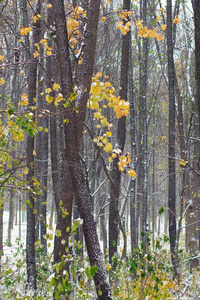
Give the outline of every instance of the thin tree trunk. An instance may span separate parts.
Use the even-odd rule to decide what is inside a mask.
[[[122,50],[121,67],[120,86],[121,88],[120,92],[120,96],[123,100],[127,101],[128,86],[128,78],[129,56],[129,44],[130,40],[129,35],[129,31],[127,34],[122,36]],[[114,254],[117,250],[117,246],[119,230],[116,209],[113,197],[111,196],[109,215],[109,261],[111,262]],[[125,142],[126,128],[126,117],[124,116],[118,120],[117,137],[116,148],[120,149],[123,154]],[[114,191],[115,197],[117,201],[117,205],[118,205],[120,190],[120,186],[121,172],[118,167],[118,158],[114,158],[113,165],[112,177],[114,184]],[[123,0],[123,10],[130,10],[130,0]],[[126,254],[126,239],[124,239],[125,256]]]
[[[35,251],[35,216],[34,212],[35,204],[35,199],[34,195],[31,190],[34,189],[33,181],[34,175],[34,136],[27,135],[27,148],[26,152],[27,158],[27,166],[29,171],[27,175],[27,180],[30,187],[30,191],[27,195],[29,202],[27,206],[27,227],[26,248],[26,252],[27,274],[27,281],[30,289],[36,289],[37,284],[36,281],[36,274]],[[35,43],[39,43],[40,25],[40,20],[38,19],[33,25],[33,31],[31,52],[32,58],[31,56],[32,61],[29,67],[29,72],[28,76],[29,80],[28,91],[29,103],[30,107],[34,105],[34,98],[36,98],[36,93],[37,71],[37,58],[33,58],[33,54],[36,50]],[[41,8],[41,4],[40,0],[37,1],[35,8],[36,14],[40,14]],[[33,122],[35,119],[33,115]]]
[[[173,49],[172,26],[172,4],[171,0],[167,0],[167,41],[168,63],[168,71],[169,93],[169,149],[168,147],[169,155],[168,163],[169,173],[169,187],[168,185],[169,193],[168,203],[169,211],[169,226],[170,246],[172,262],[174,269],[175,276],[177,276],[177,262],[176,258],[177,256],[175,252],[176,250],[176,205],[175,207],[176,201],[176,192],[175,159],[175,103],[174,80],[174,72]]]
[[[131,144],[131,166],[134,171],[136,167],[136,150],[135,129],[135,110],[134,105],[135,105],[134,101],[133,82],[133,77],[132,56],[131,37],[131,33],[130,32],[129,55],[130,59],[129,76],[129,87],[130,109],[130,122]],[[136,182],[134,178],[132,176],[130,186],[130,217],[131,239],[131,251],[138,246],[138,224],[136,216],[137,209],[136,198]]]

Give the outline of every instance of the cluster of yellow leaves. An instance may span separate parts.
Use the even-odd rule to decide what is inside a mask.
[[[37,15],[33,17],[33,22],[36,23],[37,21],[38,20],[42,17],[40,16],[42,15],[38,14]]]
[[[94,111],[94,117],[98,122],[96,128],[107,127],[107,131],[103,135],[93,139],[93,140],[99,147],[103,147],[104,151],[108,153],[113,153],[108,159],[110,163],[117,155],[117,154],[109,140],[110,137],[112,137],[112,133],[110,130],[112,126],[108,121],[106,117],[102,113],[102,108],[106,108],[109,107],[113,108],[117,118],[120,118],[128,115],[129,111],[129,103],[123,100],[115,95],[115,89],[111,85],[109,81],[104,82],[100,81],[100,77],[102,77],[102,73],[100,72],[93,77],[92,82],[90,93],[90,97],[87,104],[87,107]],[[135,173],[134,170],[129,170],[129,175],[134,177]],[[105,79],[109,78],[105,75]]]
[[[45,54],[48,56],[52,55],[52,48],[50,47],[46,44],[44,48]]]
[[[44,45],[44,53],[48,56],[52,55],[52,48],[48,46],[48,40],[46,39],[41,39],[40,43],[41,44],[35,43],[36,50],[35,51],[33,54],[33,55],[35,59],[38,55],[39,57],[40,44],[42,45]]]
[[[69,41],[72,48],[78,43],[78,40],[81,36],[81,32],[80,34],[79,28],[81,24],[81,18],[85,18],[86,17],[86,13],[83,9],[82,7],[78,6],[76,7],[70,7],[72,11],[72,12],[68,18],[67,21],[67,29],[69,37]]]
[[[130,23],[129,18],[132,13],[131,11],[122,11],[119,16],[122,21],[117,22],[117,28],[121,30],[122,34],[125,35],[130,31],[131,21]]]
[[[161,41],[163,38],[162,33],[157,33],[157,28],[152,29],[148,29],[148,27],[146,26],[143,27],[142,22],[143,22],[141,19],[140,21],[136,21],[136,25],[139,30],[139,37],[143,38],[147,38],[147,37],[151,38],[155,38],[159,41]],[[163,30],[167,29],[166,28],[166,25],[162,25],[164,26],[160,28]]]
[[[125,35],[130,31],[131,22],[129,21],[125,23],[123,21],[119,21],[117,24],[117,28],[121,30],[122,34]]]
[[[112,144],[109,142],[108,141],[108,137],[112,136],[112,133],[109,131],[107,131],[105,135],[104,133],[103,136],[98,136],[98,137],[93,139],[93,140],[99,147],[103,147],[104,145],[104,151],[110,153],[108,152],[112,152],[113,148]]]
[[[4,77],[3,79],[1,76],[0,81],[0,85],[4,85],[5,83]]]
[[[46,101],[50,104],[52,103],[53,99],[52,95],[51,97],[50,94],[52,91],[52,89],[51,88],[47,88],[45,89],[46,97]],[[58,106],[58,102],[61,102],[63,100],[63,96],[59,93],[55,101],[55,106]],[[60,85],[56,83],[54,83],[53,86],[53,90],[55,91],[59,91],[60,87]],[[43,96],[43,93],[42,94]]]
[[[30,27],[23,28],[25,27],[22,26],[20,30],[20,34],[23,35],[27,35],[32,29],[31,25]]]
[[[18,124],[17,126],[16,123],[11,120],[9,123],[10,127],[9,128],[9,132],[11,133],[14,140],[15,141],[20,142],[24,140],[24,136],[23,129],[19,128]]]
[[[110,82],[106,81],[105,83],[100,81],[99,78],[103,76],[102,75],[101,73],[97,73],[97,75],[93,78],[90,92],[90,96],[89,100],[87,104],[88,108],[93,109],[91,110],[96,110],[97,112],[95,116],[100,122],[103,126],[108,126],[109,124],[105,118],[101,113],[100,102],[106,101],[108,103],[104,104],[103,103],[103,108],[109,107],[113,108],[116,114],[117,118],[121,118],[123,116],[127,116],[129,113],[129,103],[123,100],[118,96],[117,98],[115,95],[115,89],[112,87]]]
[[[25,106],[27,106],[29,103],[28,99],[28,95],[27,94],[23,94],[21,97],[21,101],[19,102],[18,103],[18,104],[20,107],[24,105]]]
[[[185,166],[187,165],[187,162],[182,159],[178,162],[180,162],[180,166],[184,167]]]
[[[173,21],[174,24],[179,24],[180,20],[180,17],[179,19],[177,15]]]
[[[118,165],[119,169],[121,172],[125,172],[126,174],[126,169],[128,169],[128,173],[131,178],[133,175],[136,180],[136,175],[135,171],[130,168],[131,159],[130,158],[130,153],[128,152],[124,155],[119,155],[122,152],[118,149],[115,150],[113,152],[113,157],[118,153],[118,156],[119,160]],[[116,151],[118,150],[118,152]]]

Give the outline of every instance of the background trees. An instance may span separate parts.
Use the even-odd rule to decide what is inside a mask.
[[[69,271],[71,266],[65,256],[74,254],[71,245],[74,233],[72,229],[73,209],[77,204],[79,216],[83,221],[84,242],[88,252],[91,266],[99,266],[94,278],[99,298],[110,298],[110,289],[101,251],[112,261],[122,248],[124,258],[131,249],[133,243],[136,248],[141,242],[145,248],[147,236],[152,234],[153,239],[165,233],[170,235],[172,259],[178,247],[179,241],[183,241],[186,233],[185,245],[194,255],[199,245],[198,224],[199,220],[198,193],[199,171],[198,84],[198,3],[194,5],[194,25],[192,21],[191,7],[167,0],[167,11],[161,2],[152,4],[145,1],[106,1],[37,1],[3,1],[0,8],[1,20],[1,120],[0,128],[1,158],[0,173],[2,198],[10,200],[10,229],[11,233],[13,207],[21,215],[20,201],[27,206],[27,259],[28,281],[32,287],[36,288],[35,252],[34,247],[35,239],[41,238],[46,254],[47,246],[44,236],[48,225],[46,216],[55,205],[56,225],[54,245],[54,262]],[[35,233],[35,223],[40,229]],[[129,104],[132,114],[128,114]],[[7,211],[8,206],[5,201],[4,206]],[[99,241],[98,235],[102,239],[103,245]],[[195,41],[195,54],[192,47]],[[192,34],[195,27],[195,38]],[[58,277],[63,275],[59,270]]]

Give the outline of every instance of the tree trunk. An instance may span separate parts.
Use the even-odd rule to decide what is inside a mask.
[[[131,34],[130,32],[129,53],[130,64],[129,71],[129,87],[130,109],[130,123],[131,145],[131,166],[134,171],[136,167],[136,150],[135,129],[135,109],[134,104],[135,106],[133,87],[133,77],[132,56],[131,38]],[[130,219],[131,241],[131,251],[138,246],[138,224],[136,216],[137,211],[136,194],[136,182],[134,178],[132,176],[130,186]]]
[[[35,206],[35,198],[33,193],[34,187],[33,181],[34,175],[34,136],[27,135],[27,147],[26,151],[27,159],[27,166],[29,171],[26,178],[28,182],[30,189],[27,195],[28,199],[27,210],[27,227],[26,248],[26,252],[27,274],[27,281],[30,289],[36,289],[37,284],[36,283],[36,275],[35,252],[35,210],[34,212]],[[37,58],[33,58],[33,54],[36,50],[35,43],[39,43],[40,27],[40,20],[38,19],[33,25],[32,45],[31,50],[31,62],[29,68],[28,80],[29,80],[28,90],[29,104],[30,107],[35,105],[34,102],[34,98],[36,98],[36,93],[37,71]],[[41,8],[41,1],[39,0],[38,1],[35,6],[36,14],[40,14]],[[33,121],[36,119],[33,115]],[[31,110],[30,111],[31,113],[35,113]]]
[[[122,35],[122,49],[121,68],[120,85],[121,89],[120,92],[120,96],[123,100],[127,101],[128,86],[128,79],[129,57],[129,44],[130,40],[129,35],[130,35],[129,31],[126,35]],[[111,262],[114,254],[117,250],[117,246],[119,230],[116,209],[114,201],[112,194],[111,193],[111,197],[109,213],[109,261]],[[124,116],[118,120],[117,137],[116,148],[120,149],[123,154],[125,142],[126,128],[126,117]],[[121,172],[118,167],[118,158],[114,158],[113,165],[112,177],[114,184],[114,196],[117,201],[117,205],[118,205],[120,190],[120,184]],[[123,10],[130,10],[130,0],[123,0]],[[126,250],[126,240],[124,240],[124,247]],[[128,20],[128,17],[125,22],[125,24]]]
[[[65,150],[64,159],[63,197],[63,205],[68,213],[67,220],[61,219],[58,211],[58,224],[62,233],[66,232],[66,227],[71,221],[71,213],[73,197],[74,191],[80,215],[83,220],[83,227],[85,239],[91,266],[98,265],[98,270],[94,277],[95,286],[98,291],[101,290],[102,295],[98,295],[98,299],[111,299],[109,284],[97,234],[96,227],[92,211],[92,208],[85,181],[82,164],[79,156],[81,140],[85,117],[87,101],[89,97],[90,88],[92,77],[95,53],[98,20],[99,14],[100,0],[91,0],[87,15],[87,23],[85,35],[85,43],[83,55],[83,62],[81,68],[79,80],[79,85],[76,99],[70,103],[69,107],[64,110],[64,119],[68,119],[68,123],[64,125]],[[58,55],[58,61],[60,65],[61,88],[64,99],[68,100],[73,90],[72,72],[69,52],[69,48],[64,6],[63,0],[56,0],[53,2],[54,12],[54,19],[56,27],[56,39]],[[61,249],[60,240],[58,240],[57,248],[58,247],[56,259],[60,260],[63,254]]]
[[[168,203],[169,211],[169,225],[170,247],[171,253],[172,263],[174,267],[175,277],[177,274],[177,262],[176,258],[177,256],[175,252],[176,250],[176,205],[175,207],[176,201],[176,187],[175,164],[175,103],[174,80],[174,71],[173,50],[172,27],[172,5],[171,0],[167,0],[167,44],[168,62],[168,66],[169,98],[169,142],[168,151],[169,159],[168,157],[169,179],[169,187],[168,185],[169,193]]]

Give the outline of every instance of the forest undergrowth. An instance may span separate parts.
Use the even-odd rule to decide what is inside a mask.
[[[152,246],[152,241],[150,237],[147,238],[147,245],[145,250],[142,242],[132,255],[128,255],[126,259],[121,260],[120,253],[114,255],[111,265],[105,256],[106,268],[108,273],[112,291],[112,297],[119,300],[123,299],[130,300],[135,299],[139,300],[144,299],[173,299],[177,300],[192,299],[200,299],[200,268],[190,268],[191,259],[184,249],[179,249],[179,277],[174,279],[173,269],[171,264],[169,250],[169,238],[166,236],[157,238],[154,242],[154,250]],[[92,278],[95,274],[97,270],[97,266],[90,266],[88,257],[84,255],[80,256],[82,246],[82,242],[72,241],[72,248],[70,253],[63,257],[63,261],[58,264],[53,264],[53,253],[49,252],[45,256],[40,240],[36,244],[37,284],[37,291],[32,291],[27,289],[26,266],[26,252],[25,247],[18,238],[16,241],[17,246],[11,251],[11,255],[6,257],[2,256],[0,278],[0,299],[11,299],[15,300],[36,299],[40,300],[47,299],[71,299],[75,300],[90,299],[97,299],[96,292]],[[63,271],[63,267],[67,260],[70,266],[70,275],[67,271]],[[49,234],[46,237],[48,246],[50,247],[53,235]],[[59,274],[63,273],[62,280],[59,280]]]

